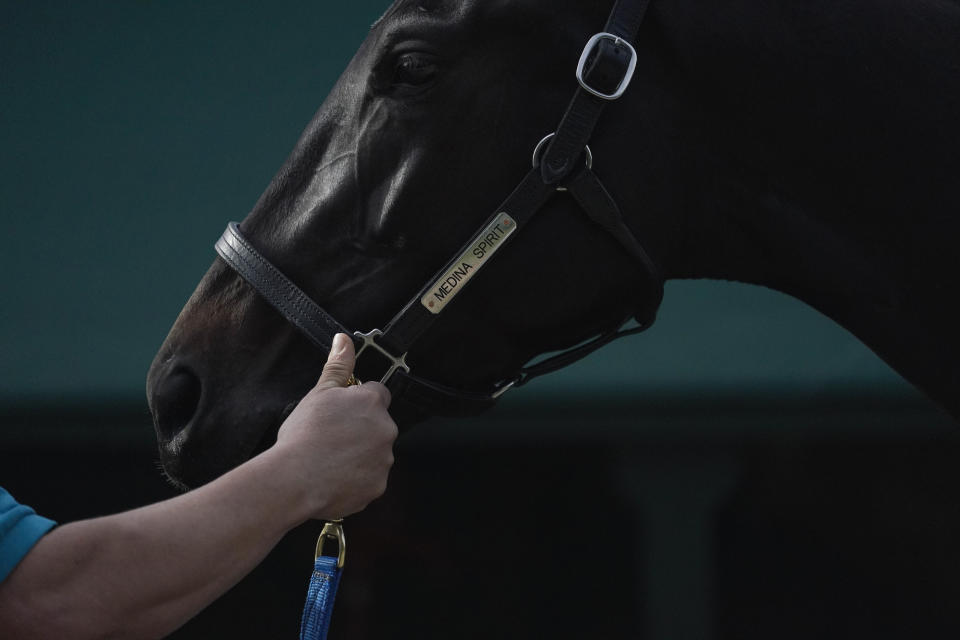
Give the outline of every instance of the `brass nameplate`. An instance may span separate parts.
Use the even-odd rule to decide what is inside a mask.
[[[421,298],[421,302],[426,309],[435,314],[439,313],[449,301],[453,299],[472,277],[503,244],[516,228],[516,223],[508,214],[501,212],[489,225],[474,237],[465,251],[444,274],[435,281]]]

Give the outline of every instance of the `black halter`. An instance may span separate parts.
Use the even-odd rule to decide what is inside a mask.
[[[218,254],[288,320],[320,348],[328,351],[334,334],[342,332],[353,335],[357,348],[357,372],[362,379],[379,379],[392,391],[393,401],[420,412],[438,415],[476,414],[490,407],[507,390],[574,362],[615,339],[644,330],[652,324],[663,295],[663,280],[657,267],[623,221],[617,205],[593,171],[588,141],[606,103],[620,97],[628,86],[638,58],[632,45],[650,0],[617,0],[603,32],[593,35],[582,52],[576,75],[579,85],[555,133],[544,138],[534,151],[533,168],[470,240],[384,328],[364,333],[344,328],[254,248],[241,233],[238,224],[232,221],[216,244]],[[628,319],[584,344],[525,368],[487,390],[465,391],[424,379],[412,373],[405,360],[408,350],[437,319],[445,306],[510,237],[524,226],[557,190],[568,190],[590,218],[608,232],[640,266],[644,290],[639,293],[642,306],[636,313],[637,326],[625,329]],[[371,361],[371,353],[380,355],[379,366]]]

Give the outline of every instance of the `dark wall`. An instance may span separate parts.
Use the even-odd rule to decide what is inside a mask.
[[[335,638],[744,638],[957,637],[960,557],[951,543],[958,535],[956,443],[952,424],[850,335],[804,305],[774,292],[730,283],[671,283],[657,327],[508,397],[496,411],[475,421],[429,423],[403,439],[388,496],[348,523],[352,550],[334,625]],[[350,3],[254,2],[0,3],[0,195],[3,289],[0,311],[0,485],[60,522],[110,512],[172,495],[154,468],[153,437],[141,390],[149,362],[183,303],[213,258],[212,245],[227,220],[244,217],[386,2],[360,0]],[[316,525],[293,532],[250,578],[174,638],[294,637]]]

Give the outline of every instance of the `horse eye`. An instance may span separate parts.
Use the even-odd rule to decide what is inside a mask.
[[[435,78],[438,68],[432,55],[420,53],[405,53],[398,57],[394,71],[393,85],[398,87],[417,88],[427,85]]]

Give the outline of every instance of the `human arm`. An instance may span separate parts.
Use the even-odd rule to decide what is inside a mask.
[[[390,394],[378,383],[342,388],[353,367],[353,347],[348,338],[338,336],[323,375],[282,426],[275,446],[209,484],[175,498],[123,513],[62,525],[43,537],[0,586],[0,630],[6,638],[158,638],[170,633],[232,586],[258,564],[288,530],[311,518],[336,518],[358,511],[384,491],[397,430],[386,412]]]

